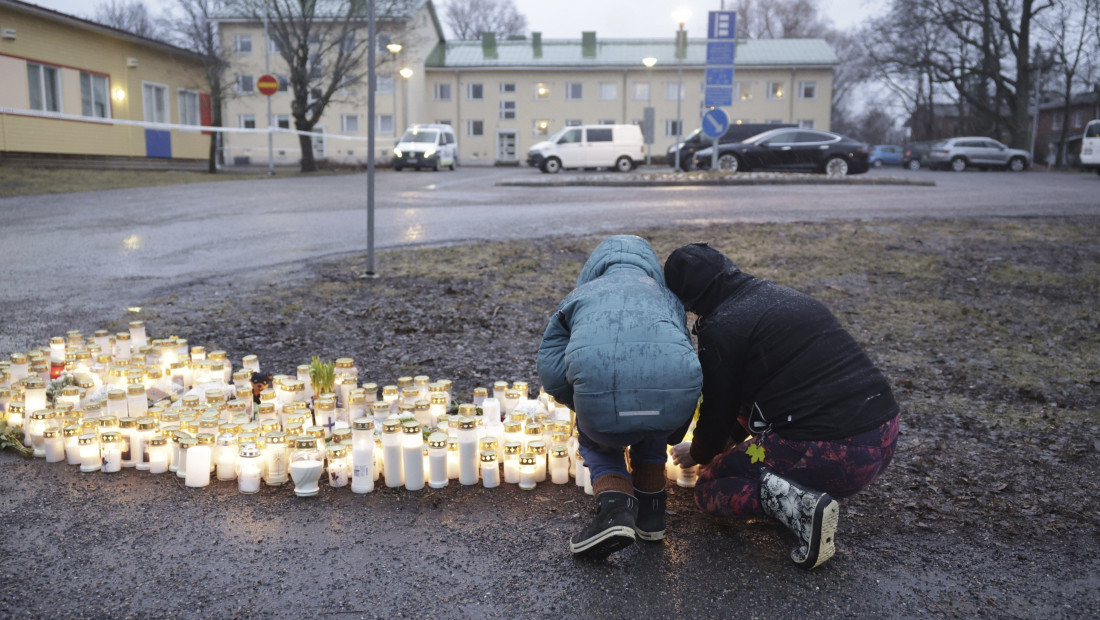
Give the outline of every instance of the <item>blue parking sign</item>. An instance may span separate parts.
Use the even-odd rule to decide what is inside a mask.
[[[708,23],[708,39],[736,39],[736,11],[710,11]]]

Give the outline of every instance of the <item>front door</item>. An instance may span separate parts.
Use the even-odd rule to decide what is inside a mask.
[[[517,132],[513,130],[498,130],[497,135],[497,160],[501,162],[513,162],[517,161]]]
[[[314,135],[311,139],[313,152],[315,160],[325,159],[326,150],[324,135]],[[319,134],[325,134],[325,126],[315,126],[312,131]]]
[[[579,127],[575,127],[565,132],[559,139],[557,143],[557,152],[562,164],[562,168],[584,168],[587,164],[587,156],[586,151],[587,145],[584,141],[583,136],[583,128]]]

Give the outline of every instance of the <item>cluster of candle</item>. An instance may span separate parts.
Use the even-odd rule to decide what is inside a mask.
[[[89,338],[76,331],[51,339],[49,348],[11,355],[9,361],[0,361],[0,417],[10,426],[19,427],[36,457],[77,466],[84,472],[114,473],[129,467],[155,474],[174,473],[189,487],[206,487],[213,480],[236,481],[240,493],[257,493],[263,484],[277,488],[292,480],[297,496],[318,495],[323,475],[331,487],[349,487],[354,493],[370,493],[379,479],[387,486],[414,490],[446,487],[451,481],[490,488],[509,483],[530,491],[543,482],[566,484],[572,479],[591,494],[591,481],[579,451],[572,412],[543,392],[531,399],[527,383],[498,381],[489,388],[475,388],[470,402],[455,405],[450,380],[431,382],[427,376],[400,377],[394,385],[360,384],[353,358],[336,359],[333,391],[314,395],[307,365],[298,366],[296,376],[274,375],[273,385],[254,396],[250,376],[261,368],[255,355],[244,356],[240,369],[233,371],[224,351],[209,351],[178,338],[148,340],[143,322],[133,321],[128,332],[109,334],[102,329]],[[668,475],[686,487],[694,480],[669,462]]]

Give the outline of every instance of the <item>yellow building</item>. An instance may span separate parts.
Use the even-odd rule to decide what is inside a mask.
[[[7,159],[48,154],[55,156],[98,156],[137,158],[206,159],[210,138],[197,128],[209,122],[210,103],[201,58],[183,49],[17,0],[0,0],[0,119],[0,156]],[[168,124],[193,126],[197,129],[172,129]]]

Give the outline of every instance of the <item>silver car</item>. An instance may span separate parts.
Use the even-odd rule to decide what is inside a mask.
[[[1017,172],[1027,169],[1032,163],[1028,151],[1009,148],[995,140],[983,137],[960,137],[949,139],[936,143],[929,152],[929,164],[932,169],[949,169],[960,172],[970,168],[993,168],[1010,170]]]

